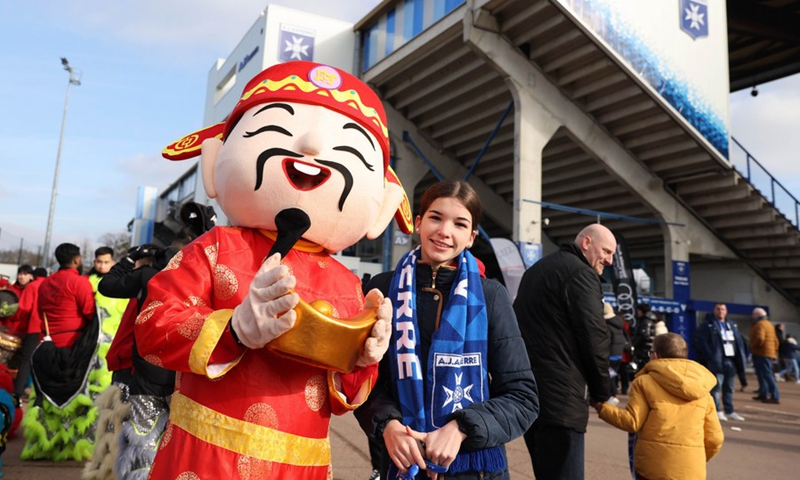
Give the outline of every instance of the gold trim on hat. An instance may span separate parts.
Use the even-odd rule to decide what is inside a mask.
[[[305,93],[312,93],[316,91],[323,95],[329,95],[336,101],[347,105],[358,111],[362,115],[372,121],[388,140],[388,128],[383,122],[374,107],[367,106],[361,99],[357,91],[353,89],[349,89],[344,91],[334,89],[334,90],[321,89],[312,83],[304,80],[297,75],[293,74],[281,80],[277,80],[265,79],[248,91],[243,92],[240,102],[266,91],[275,92],[281,90],[293,90],[295,87]]]

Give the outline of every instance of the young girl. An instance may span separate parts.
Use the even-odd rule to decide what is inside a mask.
[[[355,414],[365,432],[385,444],[383,472],[389,472],[386,478],[411,477],[419,467],[417,478],[434,478],[447,471],[447,478],[509,478],[504,444],[523,434],[538,416],[538,399],[536,386],[507,291],[499,282],[482,278],[476,259],[467,251],[475,240],[482,206],[476,192],[464,181],[445,181],[432,186],[424,194],[415,224],[422,244],[404,256],[394,271],[376,275],[366,289],[379,288],[392,302],[394,314],[390,349],[381,362],[379,380],[369,399]]]

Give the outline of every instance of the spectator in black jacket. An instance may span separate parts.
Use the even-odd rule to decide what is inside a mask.
[[[355,413],[363,431],[385,445],[381,478],[396,478],[396,471],[406,474],[420,468],[417,479],[428,478],[437,466],[447,469],[446,479],[508,479],[509,475],[504,444],[523,434],[536,417],[538,410],[537,390],[507,291],[498,282],[480,277],[478,262],[467,250],[475,239],[481,214],[480,200],[472,187],[461,181],[445,181],[430,187],[423,196],[414,228],[420,233],[421,245],[403,258],[395,271],[380,274],[372,278],[366,289],[378,288],[393,302],[395,314],[393,340],[381,363],[378,381],[369,398]]]
[[[609,336],[603,315],[603,300],[600,277],[605,267],[612,264],[616,243],[613,233],[604,226],[594,224],[583,229],[572,243],[562,245],[560,250],[545,257],[526,271],[522,278],[514,306],[535,377],[539,386],[541,411],[537,420],[524,436],[537,478],[551,480],[584,479],[584,436],[588,420],[589,399],[595,402],[605,402],[610,398],[609,359]],[[589,398],[585,394],[587,385]]]
[[[633,339],[633,356],[637,372],[643,368],[645,364],[649,361],[654,340],[657,334],[656,327],[659,321],[656,314],[649,310],[639,319]]]

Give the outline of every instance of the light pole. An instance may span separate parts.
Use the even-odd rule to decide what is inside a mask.
[[[61,57],[61,62],[64,68],[69,74],[69,79],[67,88],[66,97],[62,120],[53,184],[50,203],[43,255],[43,266],[47,268],[50,252],[50,244],[52,227],[57,189],[59,175],[60,161],[63,139],[68,107],[70,89],[71,85],[81,86],[80,73],[76,73],[65,57]]]

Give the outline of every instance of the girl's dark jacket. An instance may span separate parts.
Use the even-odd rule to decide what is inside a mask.
[[[490,400],[469,406],[452,414],[467,437],[461,445],[461,451],[471,451],[505,444],[523,435],[537,417],[539,408],[537,388],[506,288],[496,281],[482,278],[488,321],[487,365],[490,378]],[[416,303],[421,348],[420,359],[425,379],[431,340],[437,321],[450,295],[456,271],[445,267],[439,268],[434,281],[431,267],[418,263],[416,271],[417,290]],[[400,406],[391,393],[388,356],[380,362],[378,381],[370,397],[355,413],[362,428],[372,441],[383,442],[382,433],[384,425],[391,419],[403,420]],[[393,272],[385,272],[372,278],[364,292],[377,288],[387,296]],[[474,471],[446,478],[463,479],[479,478],[479,474]],[[491,475],[485,474],[480,478],[508,478],[508,470]],[[384,475],[390,462],[384,448],[383,469]],[[428,478],[421,472],[419,478]]]

